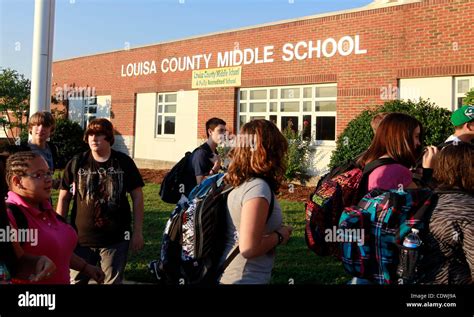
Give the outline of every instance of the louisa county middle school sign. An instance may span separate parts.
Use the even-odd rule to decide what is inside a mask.
[[[160,61],[150,60],[130,63],[126,65],[121,64],[121,77],[132,77],[156,74],[158,69],[163,73],[170,73],[204,69],[208,69],[212,60],[216,64],[218,68],[232,67],[244,65],[272,63],[275,61],[275,47],[272,45],[268,45],[261,48],[259,47],[242,49],[238,48],[223,52],[197,54],[190,56],[178,56],[164,58]],[[367,49],[361,48],[359,35],[351,36],[347,35],[337,39],[331,38],[306,41],[300,41],[296,43],[284,43],[280,49],[281,62],[301,61],[308,59],[330,58],[336,55],[345,56],[353,55],[367,54]]]
[[[223,87],[233,87],[241,85],[241,80],[242,66],[236,67],[217,68],[204,70],[194,70],[192,74],[192,89],[206,88]]]

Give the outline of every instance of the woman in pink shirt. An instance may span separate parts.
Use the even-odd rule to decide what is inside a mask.
[[[374,169],[369,175],[368,179],[364,184],[365,188],[361,189],[359,194],[361,197],[376,188],[384,190],[389,190],[393,189],[404,190],[410,188],[416,188],[417,186],[413,181],[412,173],[409,168],[415,165],[421,148],[422,130],[422,124],[415,118],[409,115],[401,113],[388,113],[382,120],[377,128],[374,138],[369,148],[358,160],[358,164],[363,167],[370,163],[380,159],[390,160],[393,161]],[[437,152],[437,148],[433,146],[428,146],[423,156],[423,168],[432,168],[434,164],[433,158]],[[369,280],[358,278],[353,278],[350,284],[372,284]]]
[[[385,190],[396,189],[416,188],[410,169],[410,167],[414,167],[421,147],[422,125],[416,118],[409,115],[401,113],[388,113],[381,122],[377,129],[373,140],[369,148],[361,157],[358,162],[362,167],[378,159],[389,158],[394,161],[392,164],[384,165],[377,168],[370,173],[368,180],[368,191],[377,188]],[[423,168],[432,168],[434,163],[433,158],[437,152],[436,146],[428,146],[423,156]]]
[[[48,284],[70,284],[69,273],[69,268],[81,271],[88,275],[99,283],[103,282],[104,274],[98,267],[90,265],[84,260],[73,253],[77,240],[77,235],[73,228],[57,215],[50,204],[50,200],[52,184],[52,174],[45,160],[38,154],[31,152],[19,152],[10,156],[7,161],[6,172],[6,179],[10,190],[6,201],[10,223],[14,229],[18,229],[19,216],[15,214],[14,209],[22,213],[29,227],[19,229],[28,229],[30,233],[27,237],[27,241],[21,241],[21,247],[27,254],[48,256],[56,266],[56,271],[49,277],[37,283]],[[30,281],[13,280],[14,283],[35,283]]]

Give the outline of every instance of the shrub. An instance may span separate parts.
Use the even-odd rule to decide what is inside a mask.
[[[287,165],[286,171],[284,176],[287,181],[291,181],[296,179],[303,183],[309,179],[308,168],[310,164],[310,155],[313,150],[311,149],[309,141],[304,140],[301,132],[297,133],[290,129],[284,129],[283,134],[286,138],[288,140]]]
[[[88,148],[87,144],[83,140],[84,131],[78,123],[65,119],[60,118],[56,120],[56,128],[54,133],[51,138],[51,142],[58,147],[58,163],[56,168],[64,168],[68,161],[75,155],[82,152],[87,150]]]
[[[336,145],[336,149],[332,154],[329,166],[331,167],[338,166],[350,160],[352,160],[368,148],[373,137],[373,132],[370,126],[370,121],[376,113],[383,112],[401,112],[411,115],[416,118],[422,123],[424,132],[422,143],[428,145],[437,145],[443,142],[453,132],[453,128],[450,119],[451,112],[443,108],[438,107],[429,101],[425,100],[421,100],[417,102],[398,100],[392,100],[372,110],[369,109],[364,111],[351,121],[338,138]]]
[[[469,91],[468,91],[463,99],[463,105],[474,105],[474,88],[473,88]]]
[[[26,126],[20,133],[19,138],[20,136],[20,143],[22,143],[23,144],[28,142],[29,135],[28,130],[28,129]]]

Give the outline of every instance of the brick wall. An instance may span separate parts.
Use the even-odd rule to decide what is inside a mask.
[[[162,74],[159,63],[163,58],[208,53],[214,53],[209,68],[216,67],[217,52],[229,51],[238,45],[241,49],[259,47],[261,51],[265,45],[274,45],[274,63],[244,65],[242,73],[242,87],[249,87],[338,82],[337,129],[338,135],[351,119],[368,106],[382,103],[380,93],[381,87],[397,86],[397,78],[467,75],[474,75],[474,2],[465,0],[428,0],[420,3],[370,10],[267,26],[163,44],[55,62],[53,66],[53,87],[74,83],[78,86],[88,85],[96,88],[97,94],[112,94],[112,120],[118,132],[123,135],[134,135],[135,92],[191,90],[191,71]],[[282,62],[280,52],[284,43],[332,38],[339,39],[344,35],[360,35],[361,48],[369,50],[365,55],[335,56],[331,58],[309,59],[302,61]],[[200,89],[198,114],[199,126],[198,136],[205,136],[204,122],[213,115],[225,119],[233,131],[236,125],[236,89],[232,88]],[[132,77],[121,77],[121,65],[155,59],[157,68],[157,74]]]

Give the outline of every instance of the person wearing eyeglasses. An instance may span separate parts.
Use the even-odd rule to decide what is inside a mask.
[[[104,274],[100,268],[88,264],[85,260],[74,254],[77,241],[77,235],[74,229],[60,217],[56,213],[51,205],[50,200],[52,185],[52,174],[44,158],[39,154],[29,151],[13,153],[7,160],[6,167],[6,179],[9,189],[6,200],[7,206],[7,213],[12,229],[16,230],[21,229],[28,230],[28,235],[23,236],[20,246],[25,253],[32,255],[45,256],[52,260],[57,270],[41,281],[24,280],[20,281],[13,280],[13,283],[69,284],[70,285],[69,268],[79,270],[101,284],[104,279]]]
[[[0,270],[4,271],[0,273],[0,284],[11,284],[11,278],[18,279],[29,280],[37,282],[49,277],[55,272],[56,268],[55,264],[46,256],[36,256],[25,253],[17,240],[9,239],[0,240]],[[4,232],[8,232],[11,227],[7,214],[5,200],[0,199],[0,231]],[[7,194],[8,190],[5,178],[5,166],[7,157],[0,154],[0,195],[4,198]]]

